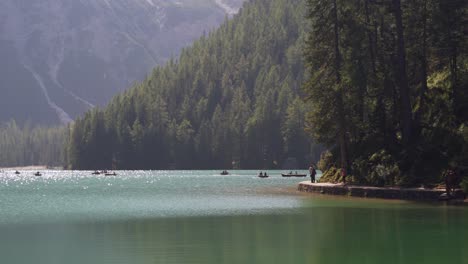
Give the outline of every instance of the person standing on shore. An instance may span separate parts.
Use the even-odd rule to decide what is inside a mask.
[[[456,168],[452,167],[450,167],[445,173],[445,180],[446,192],[447,196],[449,199],[453,198],[453,193],[456,185],[460,182],[459,175],[457,172]]]
[[[341,175],[343,182],[344,185],[346,185],[346,177],[347,175],[346,170],[345,168],[341,168]]]
[[[316,170],[315,169],[313,165],[312,164],[309,168],[309,171],[311,179],[311,183],[315,183]]]

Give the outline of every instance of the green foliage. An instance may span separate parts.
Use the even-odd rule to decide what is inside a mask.
[[[465,193],[468,193],[468,177],[466,177],[462,180],[461,185],[461,187]]]
[[[400,180],[400,173],[398,165],[392,156],[384,150],[382,150],[377,152],[366,158],[355,160],[353,164],[353,175],[359,183],[364,184],[378,186],[390,185],[391,186],[401,184]]]
[[[317,164],[318,169],[325,172],[329,170],[333,165],[334,167],[334,160],[333,155],[330,151],[326,150],[320,155],[320,159]]]
[[[116,168],[123,169],[214,168],[277,168],[289,157],[295,158],[301,167],[307,167],[316,148],[304,132],[306,108],[301,100],[299,88],[304,80],[304,69],[302,65],[301,55],[305,33],[305,2],[301,0],[259,0],[246,3],[237,16],[227,21],[217,30],[202,37],[189,48],[183,50],[179,58],[170,60],[165,66],[155,68],[148,78],[121,95],[115,97],[105,109],[91,111],[73,125],[72,136],[67,148],[71,167],[78,169]],[[96,126],[94,120],[98,121],[101,126]]]
[[[320,183],[339,183],[343,182],[343,178],[341,174],[341,170],[338,168],[334,166],[332,166],[322,174],[321,178],[319,180]]]
[[[468,77],[467,37],[463,38],[464,32],[463,21],[466,16],[467,2],[460,0],[449,1],[427,0],[405,1],[397,0],[378,2],[367,0],[346,1],[342,0],[307,0],[309,11],[308,20],[310,25],[305,54],[308,77],[304,86],[305,97],[310,105],[307,121],[308,132],[314,139],[330,148],[334,154],[332,163],[340,164],[339,168],[348,168],[349,181],[365,184],[380,185],[399,185],[418,186],[422,184],[439,183],[441,172],[451,163],[460,168],[468,168],[468,149],[467,132],[465,126],[468,122]],[[336,181],[336,168],[331,168],[329,174],[332,181]]]

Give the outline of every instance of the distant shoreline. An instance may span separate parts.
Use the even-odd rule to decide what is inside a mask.
[[[0,167],[1,170],[16,170],[31,171],[36,170],[34,171],[43,170],[63,170],[63,167],[54,167],[42,165],[30,165],[32,166],[27,166],[9,167]]]

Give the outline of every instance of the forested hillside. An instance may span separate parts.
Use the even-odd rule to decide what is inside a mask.
[[[13,121],[0,126],[0,167],[9,167],[33,165],[63,166],[66,155],[64,146],[67,141],[68,133],[68,127],[34,127],[29,124],[23,126],[19,126]]]
[[[348,173],[348,182],[378,185],[412,185],[437,183],[443,181],[443,171],[450,168],[460,175],[468,175],[468,68],[466,26],[467,2],[463,0],[444,0],[382,1],[360,0],[353,1],[341,0],[308,0],[310,31],[307,47],[307,64],[310,75],[306,87],[307,96],[312,108],[307,120],[312,125],[309,130],[316,140],[329,145],[331,152],[323,156],[321,168],[327,171],[323,180],[343,181],[341,169]]]
[[[314,157],[314,146],[304,131],[306,107],[301,98],[301,88],[304,78],[302,56],[306,26],[305,21],[306,9],[305,0],[258,0],[246,3],[237,16],[223,24],[219,29],[202,37],[189,48],[185,49],[177,60],[171,60],[165,66],[155,68],[148,79],[122,94],[115,97],[105,109],[94,109],[74,123],[68,148],[68,160],[70,168],[79,169],[115,168],[123,169],[208,168],[279,168],[289,158],[291,166],[306,167]],[[296,159],[299,165],[294,165]]]

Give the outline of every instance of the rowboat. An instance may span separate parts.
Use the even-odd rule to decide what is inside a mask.
[[[305,177],[308,175],[306,174],[281,174],[283,178],[284,177]]]

